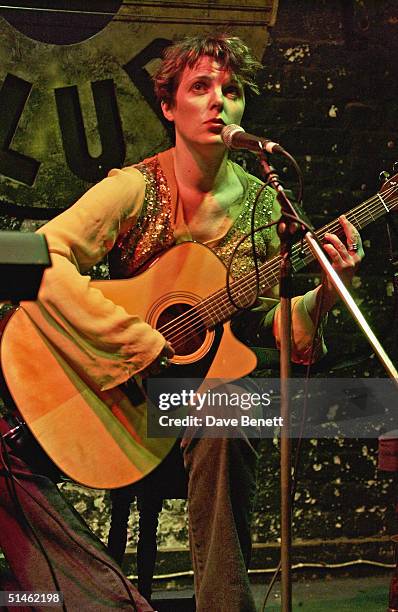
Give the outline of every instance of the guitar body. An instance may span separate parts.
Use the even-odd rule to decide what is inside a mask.
[[[146,430],[146,402],[129,399],[119,387],[102,393],[83,373],[74,371],[56,346],[50,344],[37,326],[32,323],[26,311],[21,308],[11,318],[4,331],[0,349],[3,373],[10,392],[20,412],[38,441],[54,462],[72,479],[90,487],[113,488],[133,483],[151,472],[170,451],[174,443],[174,439],[148,438]],[[163,378],[196,378],[200,392],[214,386],[214,379],[235,380],[249,374],[256,366],[256,356],[231,333],[229,323],[219,323],[228,320],[233,312],[226,294],[226,270],[224,265],[210,249],[198,243],[187,242],[171,248],[141,275],[128,280],[98,281],[90,284],[130,313],[138,315],[163,334],[176,351],[171,366],[164,373]],[[378,194],[345,214],[358,230],[397,208],[398,175],[394,175],[383,186]],[[260,266],[259,283],[262,294],[278,282],[279,255]],[[236,282],[239,295],[250,298],[241,305],[249,304],[256,296],[257,280],[251,272]],[[296,242],[292,250],[293,270],[298,271],[314,258],[308,247]],[[315,233],[321,241],[327,232],[334,232],[344,238],[340,223],[336,219]]]
[[[19,308],[7,324],[0,347],[2,368],[8,388],[22,416],[38,441],[57,466],[70,478],[84,485],[96,488],[114,488],[130,484],[142,478],[155,468],[169,452],[174,443],[174,439],[148,438],[146,434],[146,408],[144,403],[135,406],[119,387],[105,392],[101,391],[91,382],[75,372],[32,322],[23,308]],[[108,298],[125,308],[129,313],[138,315],[158,330],[178,317],[210,295],[225,288],[226,270],[223,264],[211,250],[200,244],[187,242],[170,249],[138,277],[126,280],[98,281],[90,283]],[[210,329],[191,330],[186,324],[176,333],[177,325],[172,325],[176,354],[165,376],[208,379],[224,378],[237,379],[249,373],[256,367],[256,359],[253,353],[235,338],[230,330],[229,322]],[[192,320],[199,321],[196,315]]]
[[[226,268],[220,259],[207,247],[197,242],[184,242],[167,251],[139,276],[131,279],[107,281],[95,281],[90,284],[101,290],[105,297],[122,306],[130,313],[137,314],[154,328],[161,329],[166,323],[178,318],[184,310],[190,309],[212,294],[225,289],[226,281]],[[235,338],[230,329],[229,322],[221,326],[221,338],[217,341],[217,330],[205,330],[195,331],[197,317],[193,317],[194,324],[190,326],[185,325],[183,332],[165,334],[176,352],[172,360],[173,367],[167,371],[169,377],[221,378],[236,379],[246,375],[253,371],[257,362],[254,353]],[[213,352],[211,363],[207,363],[206,356]],[[214,351],[214,343],[217,343],[218,350]]]

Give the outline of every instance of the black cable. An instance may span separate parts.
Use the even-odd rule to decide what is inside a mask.
[[[285,150],[283,148],[283,154],[291,163],[296,171],[297,176],[298,180],[298,189],[297,202],[302,206],[304,189],[303,182],[303,178],[302,174],[301,169],[294,157],[289,153]]]
[[[278,220],[261,226],[259,228],[255,228],[255,217],[258,203],[263,192],[269,183],[269,176],[267,180],[259,189],[252,206],[251,217],[250,232],[242,237],[238,242],[233,251],[227,267],[226,286],[227,295],[232,305],[238,310],[250,310],[258,299],[260,291],[260,279],[258,257],[255,242],[255,234],[259,231],[269,228],[278,223]],[[250,304],[243,307],[236,302],[232,295],[231,288],[231,271],[234,259],[240,246],[250,235],[251,240],[252,250],[252,257],[254,265],[256,286],[256,292],[254,298]]]
[[[250,310],[258,297],[258,292],[256,297],[249,305],[244,307],[238,304],[234,299],[232,294],[233,286],[231,289],[231,282],[233,283],[237,282],[239,285],[239,278],[238,281],[231,279],[230,272],[234,258],[238,249],[243,242],[256,233],[279,223],[279,220],[277,220],[260,226],[249,233],[245,234],[238,242],[234,249],[229,263],[227,269],[226,288],[229,300],[237,310]],[[292,220],[305,228],[309,232],[310,232],[315,240],[319,243],[319,239],[314,232],[312,227],[304,220],[293,215],[285,214],[284,216]],[[259,287],[259,269],[257,266],[256,275],[256,286]],[[267,266],[267,262],[264,262],[263,266]]]
[[[226,286],[228,297],[233,306],[238,310],[249,310],[253,307],[259,296],[259,283],[260,279],[257,253],[255,251],[255,257],[253,258],[255,262],[256,282],[256,293],[254,298],[250,304],[246,306],[243,306],[237,303],[232,295],[233,287],[231,287],[231,282],[233,283],[240,282],[231,278],[231,269],[233,261],[238,249],[244,241],[246,241],[249,237],[253,238],[256,233],[277,224],[279,221],[274,221],[260,226],[253,231],[243,236],[238,242],[234,249],[227,267]]]
[[[278,223],[279,221],[272,222],[255,229],[255,219],[258,203],[263,192],[269,185],[272,179],[278,178],[272,166],[268,166],[271,170],[265,176],[265,181],[258,191],[252,207],[251,216],[250,234],[245,235],[238,243],[234,249],[227,268],[226,290],[231,304],[238,310],[250,310],[254,305],[260,294],[259,258],[257,252],[255,242],[255,233]],[[256,291],[253,299],[251,303],[243,307],[236,302],[232,295],[231,288],[231,271],[234,259],[241,244],[250,236],[252,248],[252,256],[254,267],[256,286]],[[282,148],[284,157],[288,159],[294,168],[298,179],[298,192],[297,201],[300,207],[303,199],[303,177],[300,167],[294,157]],[[304,227],[309,231],[313,232],[313,229],[307,219],[299,218],[305,216],[300,208],[296,213],[296,217],[285,213],[284,216],[296,222]],[[264,150],[258,154],[261,166],[266,159]]]

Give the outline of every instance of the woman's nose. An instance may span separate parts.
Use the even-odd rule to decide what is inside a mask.
[[[211,103],[212,106],[216,106],[220,108],[222,108],[224,103],[224,97],[223,93],[222,88],[215,87],[212,92]]]

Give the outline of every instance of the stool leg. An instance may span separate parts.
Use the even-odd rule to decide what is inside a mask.
[[[111,493],[111,498],[112,504],[110,529],[108,537],[108,551],[112,558],[121,566],[123,561],[127,542],[128,522],[130,511],[131,502],[133,497],[127,491],[122,495],[119,490]]]
[[[139,512],[139,533],[137,545],[137,560],[138,590],[149,602],[152,594],[152,584],[157,552],[157,531],[159,515],[162,508],[163,499],[148,499],[144,496],[137,496],[137,505]]]

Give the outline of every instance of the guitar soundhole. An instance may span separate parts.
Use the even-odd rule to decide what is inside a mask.
[[[163,311],[158,319],[156,327],[166,338],[170,343],[174,349],[176,354],[182,356],[189,355],[197,351],[202,345],[206,337],[206,329],[203,320],[196,310],[191,304],[179,303],[170,306]]]

